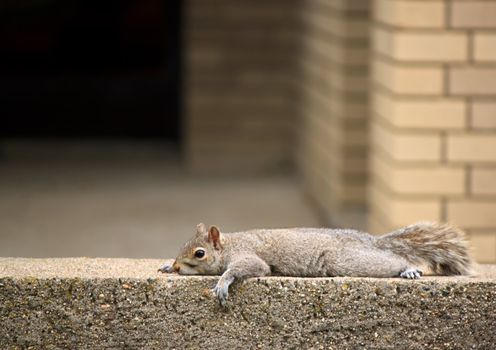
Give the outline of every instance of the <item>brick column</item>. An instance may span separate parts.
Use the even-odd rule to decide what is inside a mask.
[[[299,6],[289,6],[282,0],[190,0],[185,2],[185,25],[184,29],[185,61],[184,98],[184,147],[187,163],[190,169],[204,173],[248,173],[272,171],[290,163],[294,140],[292,127],[295,121],[293,83],[298,39],[294,34]]]
[[[332,225],[360,227],[361,209],[365,207],[367,165],[366,161],[368,138],[368,74],[369,0],[337,0],[333,1],[321,0],[308,0],[305,4],[302,14],[305,30],[302,37],[302,54],[300,60],[302,75],[297,84],[302,91],[301,112],[301,123],[298,129],[301,141],[297,151],[298,164],[312,195],[323,209],[326,218]]]
[[[439,1],[375,0],[374,5],[372,31],[372,51],[373,73],[371,112],[372,116],[370,208],[369,224],[372,231],[381,232],[419,220],[431,220],[448,221],[461,227],[467,231],[475,249],[476,258],[482,262],[496,262],[496,3],[489,1]]]

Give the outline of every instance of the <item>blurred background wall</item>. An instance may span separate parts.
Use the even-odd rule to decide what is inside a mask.
[[[28,237],[42,237],[62,222],[44,200],[50,201],[73,222],[82,216],[53,193],[86,181],[81,175],[86,168],[95,186],[86,189],[89,208],[93,193],[108,200],[105,207],[116,215],[102,215],[91,230],[74,229],[88,237],[82,247],[99,237],[104,247],[126,236],[127,250],[114,249],[110,255],[159,256],[158,245],[169,256],[198,221],[211,220],[229,230],[266,226],[343,226],[361,228],[380,233],[420,220],[450,221],[467,231],[479,262],[496,262],[496,3],[492,1],[437,0],[309,0],[289,2],[282,0],[218,0],[97,2],[37,0],[21,6],[15,2],[2,4],[2,32],[7,34],[1,49],[2,158],[0,162],[4,215],[0,214],[0,230],[5,242],[14,242],[21,221]],[[26,203],[46,209],[34,210],[50,224],[42,231],[31,216],[26,216]],[[81,204],[81,193],[73,190],[73,203]],[[51,194],[40,202],[39,187]],[[68,158],[77,164],[67,176]],[[87,255],[105,255],[105,249],[96,249]],[[86,223],[97,212],[87,209]],[[53,155],[67,154],[54,164]],[[135,201],[139,202],[123,209],[121,204]],[[131,253],[141,246],[140,254]]]
[[[290,165],[296,142],[295,124],[297,120],[298,64],[301,26],[300,15],[303,2],[295,2],[290,6],[285,6],[280,0],[250,1],[206,0],[185,2],[185,25],[184,29],[185,61],[184,99],[185,105],[185,154],[192,169],[199,172],[238,174],[243,173],[257,173],[277,170]]]
[[[299,145],[296,149],[297,165],[304,178],[309,191],[323,209],[327,221],[339,226],[366,228],[365,215],[366,201],[368,135],[368,97],[369,23],[370,1],[306,1],[300,13],[303,29],[299,37],[301,41],[301,52],[299,59],[301,74],[296,82],[300,95],[298,129]]]
[[[496,181],[496,93],[495,89],[496,3],[489,1],[443,1],[385,0],[369,1],[311,0],[298,2],[289,7],[278,1],[233,3],[221,0],[201,2],[189,1],[190,35],[186,37],[190,50],[188,82],[209,76],[229,84],[228,93],[219,92],[216,85],[202,86],[198,94],[193,87],[186,102],[190,123],[189,154],[193,168],[203,161],[219,160],[228,173],[240,170],[238,166],[230,167],[233,158],[257,170],[263,162],[274,165],[293,154],[298,172],[303,176],[305,188],[317,202],[325,222],[338,226],[367,227],[374,233],[384,232],[420,220],[449,221],[467,230],[479,261],[496,261],[496,193],[493,188]],[[280,114],[261,97],[279,99],[284,123],[274,124]],[[210,101],[214,109],[198,108],[200,99],[210,94],[216,95]],[[286,59],[279,62],[278,69],[266,71],[266,64],[282,54]],[[200,142],[206,139],[215,155],[208,157]],[[259,131],[250,126],[248,120],[255,122],[260,116]],[[237,139],[244,147],[226,146]],[[234,65],[237,70],[236,78],[232,77],[229,70]],[[263,142],[279,145],[276,152]],[[241,40],[226,41],[225,36],[236,37]],[[222,120],[221,124],[209,129],[216,120]],[[247,28],[252,35],[248,36],[242,31]],[[239,54],[247,49],[251,54]]]

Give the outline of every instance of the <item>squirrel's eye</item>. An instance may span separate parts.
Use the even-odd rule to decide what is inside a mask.
[[[194,256],[197,258],[203,258],[205,255],[205,250],[201,249],[199,249],[195,251]]]

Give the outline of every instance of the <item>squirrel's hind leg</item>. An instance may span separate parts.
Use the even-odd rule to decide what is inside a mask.
[[[414,268],[409,268],[399,273],[401,278],[414,279],[420,279],[423,273],[421,270]]]

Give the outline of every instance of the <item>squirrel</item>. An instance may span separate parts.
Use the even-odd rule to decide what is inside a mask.
[[[339,276],[362,277],[399,277],[411,279],[418,279],[422,276],[421,265],[427,265],[432,272],[443,275],[470,275],[472,263],[462,231],[446,224],[420,222],[381,236],[373,236],[367,233],[351,229],[308,228],[264,229],[230,233],[221,233],[217,226],[212,226],[207,230],[203,222],[197,225],[196,235],[186,243],[175,260],[165,264],[157,271],[165,273],[176,272],[183,275],[222,275],[212,291],[222,307],[226,305],[229,287],[235,280],[272,275],[302,277],[334,277]]]

